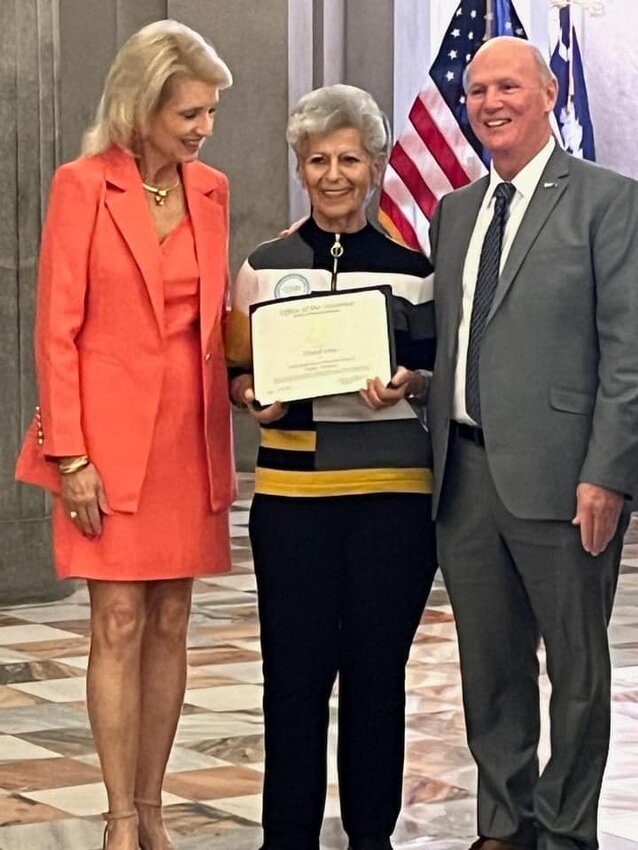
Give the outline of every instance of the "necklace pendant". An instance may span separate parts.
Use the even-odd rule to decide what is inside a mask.
[[[153,186],[142,181],[143,188],[152,195],[157,206],[164,206],[165,203],[168,196],[171,191],[179,186],[179,178],[174,185],[164,188]]]

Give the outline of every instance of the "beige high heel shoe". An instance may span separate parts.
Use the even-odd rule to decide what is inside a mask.
[[[161,800],[157,801],[148,800],[140,798],[135,798],[134,803],[138,809],[141,807],[146,807],[160,809],[162,808],[162,804]],[[148,850],[148,848],[143,845],[140,840],[140,850]],[[173,845],[169,837],[168,836],[169,846],[171,849]]]
[[[112,822],[132,818],[138,818],[138,813],[136,809],[131,811],[119,812],[106,812],[101,815],[106,822],[103,839],[102,850],[106,850],[109,828]]]

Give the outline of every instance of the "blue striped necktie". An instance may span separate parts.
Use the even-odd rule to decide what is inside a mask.
[[[499,278],[502,241],[509,205],[516,191],[513,184],[500,182],[494,190],[494,214],[485,235],[482,247],[472,309],[467,359],[465,395],[467,412],[477,424],[481,425],[480,391],[479,384],[479,355],[487,318],[493,302]]]

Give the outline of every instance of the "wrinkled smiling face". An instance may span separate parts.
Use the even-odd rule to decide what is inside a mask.
[[[499,162],[511,164],[515,167],[514,173],[500,175],[509,178],[519,171],[543,147],[550,135],[549,115],[553,108],[556,97],[556,85],[554,81],[544,79],[528,45],[508,39],[500,43],[489,44],[475,56],[470,68],[467,92],[467,107],[471,125],[480,142],[489,150],[498,170]]]
[[[301,181],[308,194],[315,221],[321,228],[334,232],[355,232],[366,225],[365,206],[370,190],[379,183],[382,165],[375,161],[363,146],[360,131],[352,128],[345,128],[326,134],[310,134],[306,141],[298,164]]]
[[[206,138],[212,136],[214,121],[214,113],[219,100],[219,87],[201,81],[189,79],[182,79],[173,81],[168,99],[149,121],[143,144],[168,162],[183,163],[197,159],[201,147]]]

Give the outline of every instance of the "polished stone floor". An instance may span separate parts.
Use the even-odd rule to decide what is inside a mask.
[[[83,587],[64,600],[46,605],[0,608],[0,850],[97,850],[101,844],[105,798],[83,703],[88,649],[88,599]],[[196,582],[189,654],[189,680],[183,713],[165,784],[166,820],[178,850],[255,850],[260,845],[260,792],[263,769],[260,662],[254,581],[246,527],[251,491],[251,477],[241,476],[240,497],[232,512],[234,561],[233,573]],[[395,834],[395,845],[406,850],[464,850],[474,836],[475,771],[465,746],[456,642],[450,606],[442,583],[436,582],[413,647],[408,672],[408,735],[403,812]],[[635,520],[628,536],[611,634],[613,662],[613,743],[601,804],[601,845],[604,850],[638,850],[638,524]],[[323,847],[335,850],[346,847],[339,823],[335,767],[332,755]],[[544,680],[545,707],[549,689]]]

